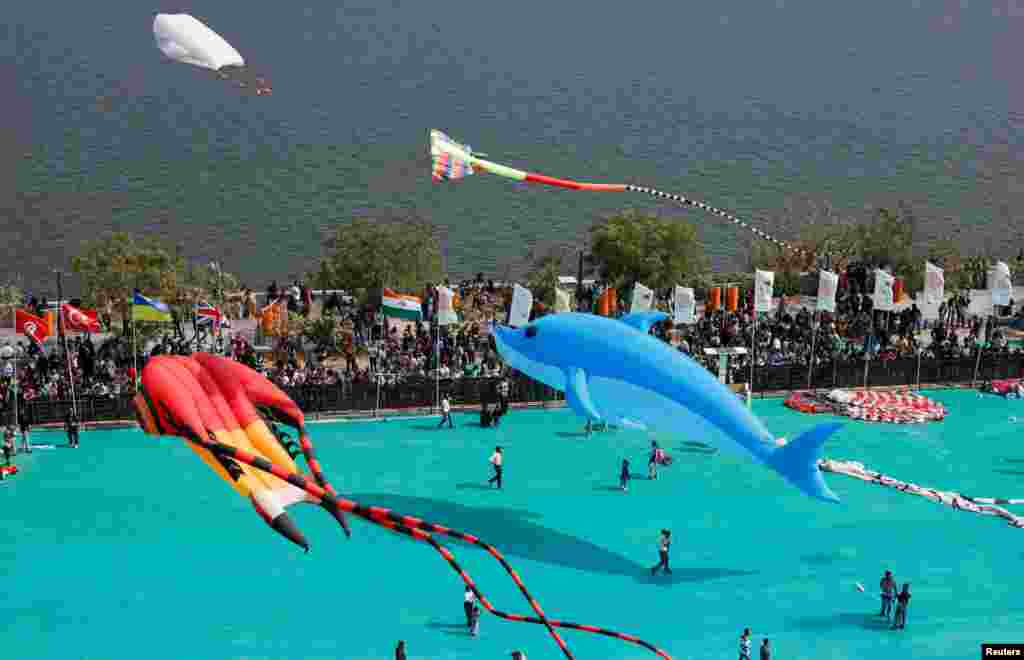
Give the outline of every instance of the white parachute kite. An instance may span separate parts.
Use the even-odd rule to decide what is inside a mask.
[[[245,66],[244,59],[228,42],[200,21],[187,14],[156,14],[153,25],[153,30],[158,48],[169,58],[181,62],[213,70],[218,70],[226,66]]]
[[[245,61],[238,51],[223,38],[199,20],[188,14],[156,14],[153,24],[153,31],[157,46],[164,55],[172,60],[215,71],[223,78],[235,78],[240,88],[250,87],[250,82],[245,81]],[[271,88],[263,78],[257,78],[251,85],[258,95],[271,94]]]

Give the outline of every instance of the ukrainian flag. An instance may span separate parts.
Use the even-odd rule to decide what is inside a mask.
[[[132,321],[143,321],[170,322],[173,320],[169,307],[164,303],[155,299],[150,299],[137,292],[133,294],[132,307]]]

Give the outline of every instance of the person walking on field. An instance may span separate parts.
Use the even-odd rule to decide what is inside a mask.
[[[888,619],[892,615],[893,603],[896,596],[896,592],[897,586],[891,571],[887,570],[880,581],[881,603],[881,610],[879,615]]]
[[[498,489],[502,489],[503,457],[503,449],[498,445],[489,460],[493,467],[494,471],[494,476],[487,482],[490,484],[496,483]]]
[[[464,611],[466,618],[467,627],[472,627],[472,613],[475,605],[476,597],[474,593],[470,587],[466,585],[464,593]]]
[[[65,422],[65,429],[68,440],[68,446],[72,448],[78,448],[79,444],[79,427],[77,418],[72,411],[69,410],[66,415]]]
[[[12,457],[16,454],[15,441],[15,433],[12,425],[5,428],[3,436],[3,442],[2,449],[5,461],[5,464],[10,466]]]
[[[405,640],[400,640],[397,644],[395,651],[395,660],[407,660],[405,648]]]
[[[630,465],[628,459],[623,459],[620,471],[620,489],[625,493],[628,489],[628,483],[630,479]]]
[[[905,629],[907,610],[911,596],[909,583],[904,583],[902,590],[896,597],[896,606],[893,624],[891,629]]]
[[[751,633],[749,628],[745,628],[740,638],[739,660],[751,660]]]
[[[768,638],[765,638],[762,643],[760,650],[760,660],[771,660],[771,655],[770,642]]]
[[[442,418],[437,428],[442,428],[447,421],[449,428],[454,428],[453,425],[451,413],[451,406],[447,395],[444,395],[441,400],[441,406]]]
[[[662,529],[658,544],[659,552],[659,563],[651,569],[651,576],[655,575],[659,569],[663,568],[667,574],[671,574],[672,572],[669,566],[669,551],[671,543],[671,532],[667,529]]]
[[[24,414],[19,420],[22,442],[22,452],[32,453],[32,448],[30,435],[31,429],[31,424],[28,419]]]
[[[648,477],[651,481],[657,479],[657,468],[660,450],[656,441],[652,441],[651,452],[649,457],[648,470]]]

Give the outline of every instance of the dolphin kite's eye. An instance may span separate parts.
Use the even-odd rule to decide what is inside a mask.
[[[536,327],[531,325],[526,327],[525,332],[525,336],[528,338],[532,338],[537,334],[538,330]]]

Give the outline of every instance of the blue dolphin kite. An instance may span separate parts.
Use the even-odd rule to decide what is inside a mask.
[[[709,371],[669,345],[647,334],[651,325],[668,317],[660,312],[635,314],[616,320],[590,314],[564,313],[545,316],[520,329],[497,325],[493,333],[498,352],[511,367],[566,394],[568,404],[581,418],[649,429],[699,435],[700,441],[727,451],[738,451],[768,466],[806,494],[825,501],[838,502],[838,497],[828,488],[818,467],[822,445],[841,425],[837,423],[824,423],[802,434],[783,447],[777,447],[770,432],[729,389],[720,383]]]

